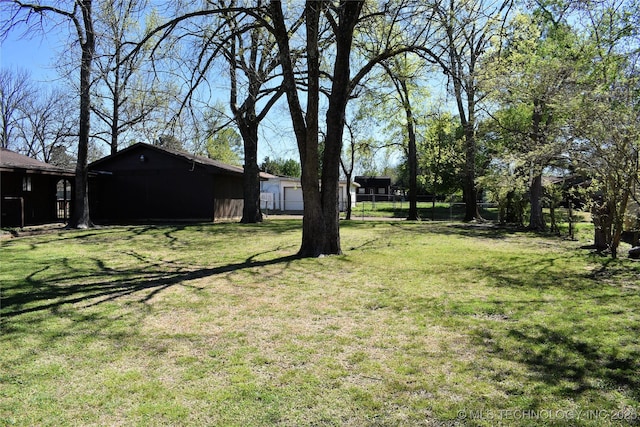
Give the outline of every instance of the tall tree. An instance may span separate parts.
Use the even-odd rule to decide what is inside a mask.
[[[463,191],[465,204],[465,222],[480,217],[477,206],[476,158],[477,148],[476,134],[477,128],[477,117],[479,104],[483,98],[483,93],[478,89],[483,71],[479,66],[483,56],[501,35],[502,29],[512,4],[512,0],[495,0],[491,1],[477,0],[442,0],[436,3],[435,8],[442,34],[439,44],[441,54],[437,56],[438,62],[449,79],[455,99],[459,120],[464,131],[465,151],[465,167]]]
[[[504,114],[494,115],[496,119],[500,118],[499,126],[502,134],[511,134],[505,138],[513,153],[518,155],[520,169],[529,180],[529,194],[530,206],[529,229],[540,231],[547,229],[543,214],[543,171],[567,149],[567,139],[562,130],[566,127],[567,107],[576,90],[579,74],[584,63],[581,44],[571,28],[565,23],[561,11],[550,17],[549,11],[539,9],[530,14],[517,15],[509,27],[510,34],[501,50],[496,50],[495,55],[490,55],[486,66],[492,76],[490,83],[484,85],[484,89],[492,95],[494,102],[507,110]]]
[[[379,63],[398,54],[418,49],[416,40],[420,39],[422,47],[424,31],[417,31],[413,20],[423,16],[418,10],[424,7],[424,2],[400,2],[386,5],[368,4],[364,15],[365,1],[330,1],[307,2],[302,12],[305,22],[304,33],[299,36],[305,41],[306,55],[303,68],[305,77],[306,104],[304,109],[299,96],[291,45],[293,37],[284,15],[281,1],[272,0],[270,4],[272,27],[278,45],[283,76],[283,87],[286,93],[294,130],[301,158],[304,211],[302,242],[299,255],[341,254],[339,226],[338,185],[346,109],[348,101],[365,76]],[[369,48],[357,63],[358,67],[352,72],[352,58],[356,29],[364,37],[375,37],[376,43],[361,43]],[[319,150],[319,104],[321,91],[327,95],[327,105],[321,163]],[[330,51],[328,65],[330,69],[322,71],[319,51],[321,40],[332,44],[323,48]],[[321,76],[328,76],[330,83],[326,89],[321,88]],[[372,33],[367,30],[375,26],[385,31]],[[317,170],[320,163],[322,167],[320,177]],[[328,39],[320,36],[331,35]]]
[[[224,54],[229,66],[231,80],[230,97],[230,107],[236,124],[241,134],[244,146],[244,164],[243,187],[244,201],[241,222],[246,223],[262,222],[262,214],[260,210],[260,180],[257,154],[258,150],[259,126],[273,106],[283,93],[280,87],[270,82],[275,78],[274,73],[279,65],[279,61],[273,36],[254,18],[247,29],[241,28],[234,14],[230,15],[225,14],[225,20],[232,33],[232,38],[228,46],[223,48]],[[245,82],[244,99],[240,99],[240,87],[242,83],[239,73],[243,73]]]
[[[597,249],[610,251],[612,257],[616,257],[625,223],[629,201],[637,196],[633,191],[640,183],[640,104],[638,97],[640,86],[638,35],[636,24],[639,18],[637,4],[620,0],[610,0],[602,2],[585,2],[580,13],[588,33],[588,40],[592,57],[590,73],[585,81],[585,89],[577,99],[573,123],[573,129],[577,137],[574,141],[573,157],[579,170],[592,178],[590,187],[592,215],[595,227],[594,240]]]
[[[319,183],[318,166],[319,130],[320,68],[319,48],[320,18],[322,10],[326,5],[321,2],[307,2],[302,13],[305,19],[306,43],[307,78],[308,84],[305,114],[299,96],[290,41],[291,35],[284,16],[281,2],[272,0],[270,4],[270,10],[273,23],[273,32],[278,46],[283,76],[283,87],[286,94],[301,161],[301,182],[303,189],[304,214],[303,221],[302,240],[299,256],[316,256],[327,253],[339,253],[339,237],[331,236],[334,245],[329,244],[325,227],[323,207]],[[352,2],[346,5],[356,6],[359,14],[360,2]],[[338,249],[332,252],[331,247],[338,245]]]
[[[108,143],[111,154],[117,152],[122,142],[120,137],[148,119],[156,110],[167,107],[166,94],[170,85],[164,84],[147,68],[149,61],[146,55],[128,55],[133,48],[132,40],[139,38],[142,31],[141,24],[147,22],[150,26],[155,25],[155,12],[147,9],[147,0],[117,0],[100,3],[96,14],[96,33],[100,34],[96,49],[96,83],[93,87],[92,99],[92,111],[98,120],[95,135]],[[142,50],[148,50],[149,43]]]
[[[409,203],[408,220],[418,220],[417,200],[418,186],[418,155],[416,135],[417,129],[417,118],[415,114],[414,96],[412,92],[414,92],[416,75],[421,69],[409,60],[405,54],[401,56],[396,56],[382,63],[385,72],[395,89],[399,103],[405,117],[404,123],[405,133],[407,162],[409,173]]]
[[[89,213],[88,186],[88,153],[90,133],[92,68],[94,63],[96,42],[94,28],[93,0],[42,1],[36,2],[25,2],[18,0],[9,0],[4,7],[8,9],[8,18],[3,27],[3,33],[19,25],[26,25],[36,29],[42,29],[43,20],[52,19],[54,16],[68,21],[75,34],[72,38],[80,44],[81,54],[79,59],[80,97],[79,122],[79,133],[77,155],[75,187],[72,216],[68,225],[73,228],[86,228],[92,226]]]
[[[366,111],[368,115],[380,129],[377,133],[378,149],[385,148],[391,150],[401,151],[406,159],[405,165],[404,184],[408,186],[409,210],[407,220],[418,220],[417,199],[419,190],[418,183],[418,140],[421,127],[424,123],[423,119],[429,93],[421,78],[426,72],[421,59],[417,56],[406,53],[389,59],[380,64],[380,73],[373,73],[367,81],[367,88],[359,99],[360,103],[361,115]]]

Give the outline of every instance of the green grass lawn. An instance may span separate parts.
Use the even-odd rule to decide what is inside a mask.
[[[582,242],[454,223],[342,222],[342,255],[311,259],[294,259],[300,240],[300,220],[274,220],[258,225],[225,224],[113,227],[3,240],[1,250],[0,425],[41,426],[114,425],[219,425],[223,426],[380,425],[640,425],[640,263],[625,259],[614,261],[588,253]]]
[[[365,201],[367,202],[358,202],[352,210],[352,218],[356,219],[360,217],[395,218],[406,218],[409,210],[409,201],[399,201],[391,202],[387,201],[379,202]],[[448,221],[459,221],[463,220],[465,212],[464,205],[461,203],[451,204],[447,202],[437,202],[434,207],[431,202],[419,202],[417,205],[418,214],[420,218],[425,220]],[[479,210],[483,218],[489,220],[498,220],[498,209],[481,205]]]
[[[409,210],[409,202],[405,200],[392,202],[387,201],[377,202],[368,201],[364,202],[358,202],[352,210],[352,215],[354,219],[362,216],[367,217],[378,217],[383,218],[387,217],[398,218],[406,218]],[[426,219],[432,219],[448,221],[455,219],[460,221],[464,216],[464,207],[438,202],[433,210],[433,206],[431,202],[419,202],[417,205],[420,217]]]

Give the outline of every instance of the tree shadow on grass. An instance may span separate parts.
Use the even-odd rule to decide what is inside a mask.
[[[573,398],[585,393],[621,392],[635,401],[640,400],[640,328],[633,318],[639,295],[637,287],[624,285],[627,269],[615,263],[604,263],[600,269],[564,271],[561,267],[569,263],[570,259],[563,259],[563,254],[555,254],[542,259],[529,259],[525,257],[515,257],[502,265],[486,265],[478,268],[478,272],[510,297],[484,302],[498,313],[506,313],[504,321],[484,323],[476,332],[491,354],[506,360],[518,362],[527,367],[532,377],[544,384],[551,393],[558,393],[564,397]],[[601,280],[604,272],[608,272],[608,281]]]
[[[539,325],[534,329],[526,330],[512,328],[508,330],[507,337],[518,344],[514,350],[503,351],[506,358],[524,363],[530,367],[532,372],[544,383],[557,389],[567,397],[574,397],[589,390],[604,389],[626,391],[636,400],[640,398],[640,351],[634,350],[624,352],[614,347],[608,347],[597,342],[589,342],[571,334],[547,326]]]
[[[43,267],[27,276],[23,282],[6,290],[2,302],[0,324],[4,324],[6,320],[23,314],[55,309],[66,304],[73,304],[85,302],[87,307],[94,306],[138,293],[145,292],[140,302],[146,302],[163,291],[176,285],[182,285],[186,282],[242,270],[282,264],[287,266],[293,261],[300,258],[296,255],[285,256],[256,262],[253,258],[263,254],[257,254],[242,262],[229,264],[217,267],[194,269],[164,262],[152,262],[138,255],[139,260],[146,264],[142,267],[125,270],[115,270],[106,266],[101,260],[94,260],[99,270],[70,277],[40,281],[34,278],[39,274],[48,270],[50,266]],[[88,283],[79,282],[86,279]]]

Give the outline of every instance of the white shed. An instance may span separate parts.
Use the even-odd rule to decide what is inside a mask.
[[[302,212],[304,208],[301,183],[299,178],[284,177],[266,174],[263,173],[262,176],[267,179],[261,182],[261,209],[265,211],[294,212]],[[347,181],[339,181],[339,203],[340,211],[346,210],[347,196]],[[352,207],[355,207],[356,199],[356,190],[359,184],[352,182],[350,187]]]

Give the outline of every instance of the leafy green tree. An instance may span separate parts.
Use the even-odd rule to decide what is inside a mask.
[[[490,63],[485,66],[490,69],[492,77],[484,88],[504,111],[492,117],[500,121],[498,126],[506,145],[515,156],[517,171],[530,178],[528,188],[530,206],[529,229],[541,231],[547,229],[543,214],[543,171],[567,150],[567,138],[563,133],[569,113],[567,107],[575,93],[581,71],[585,63],[581,50],[581,43],[570,26],[560,18],[552,16],[540,9],[531,14],[518,14],[509,27],[509,34],[502,49],[489,56]]]
[[[373,72],[367,82],[367,89],[360,101],[359,117],[368,116],[368,121],[380,128],[377,138],[377,149],[392,148],[403,153],[405,161],[401,168],[401,182],[408,188],[409,208],[407,220],[418,220],[417,197],[420,191],[418,179],[418,141],[423,138],[425,109],[429,93],[421,79],[426,69],[424,62],[420,57],[412,53],[407,52],[384,61],[380,65],[380,73]]]
[[[265,157],[263,161],[260,165],[260,170],[264,172],[279,176],[294,177],[301,177],[301,169],[300,165],[297,161],[292,159],[278,158],[271,159],[270,157]]]
[[[503,28],[513,3],[511,0],[488,2],[480,0],[442,0],[435,3],[434,8],[440,31],[435,54],[428,55],[439,64],[449,80],[449,84],[454,96],[459,120],[464,133],[464,150],[465,160],[463,190],[465,205],[465,222],[480,217],[477,206],[476,157],[478,151],[477,142],[477,133],[479,106],[484,96],[480,86],[486,75],[487,67],[481,67],[482,60],[492,47],[499,44]]]
[[[462,155],[463,143],[459,122],[451,113],[438,112],[426,118],[424,138],[418,148],[420,162],[419,166],[426,191],[433,195],[433,207],[432,211],[435,215],[435,206],[436,196],[451,194],[461,189],[461,178],[464,165],[464,159]]]
[[[529,176],[526,172],[519,154],[513,147],[521,142],[519,134],[512,132],[513,128],[509,129],[502,128],[501,124],[508,123],[512,125],[517,122],[522,129],[526,128],[528,118],[527,114],[521,114],[515,109],[504,109],[494,112],[491,118],[483,121],[479,127],[479,139],[485,143],[489,148],[491,160],[488,164],[485,171],[478,179],[480,184],[485,191],[488,200],[498,204],[499,210],[499,222],[504,223],[515,224],[523,227],[525,210],[527,202],[526,197],[529,184]]]
[[[591,196],[590,206],[595,227],[594,241],[596,249],[609,250],[614,259],[617,255],[630,200],[637,198],[633,188],[639,184],[640,120],[640,77],[637,67],[640,53],[637,49],[638,35],[636,24],[640,16],[636,5],[630,2],[612,0],[611,2],[586,2],[580,13],[587,21],[588,47],[592,56],[590,72],[584,83],[585,90],[576,98],[572,127],[576,137],[573,144],[572,157],[578,170],[592,179],[588,191]]]
[[[218,160],[225,163],[238,166],[242,166],[242,150],[243,146],[241,137],[233,128],[226,128],[218,132],[217,132],[208,138],[206,147],[207,155],[210,159]]]

